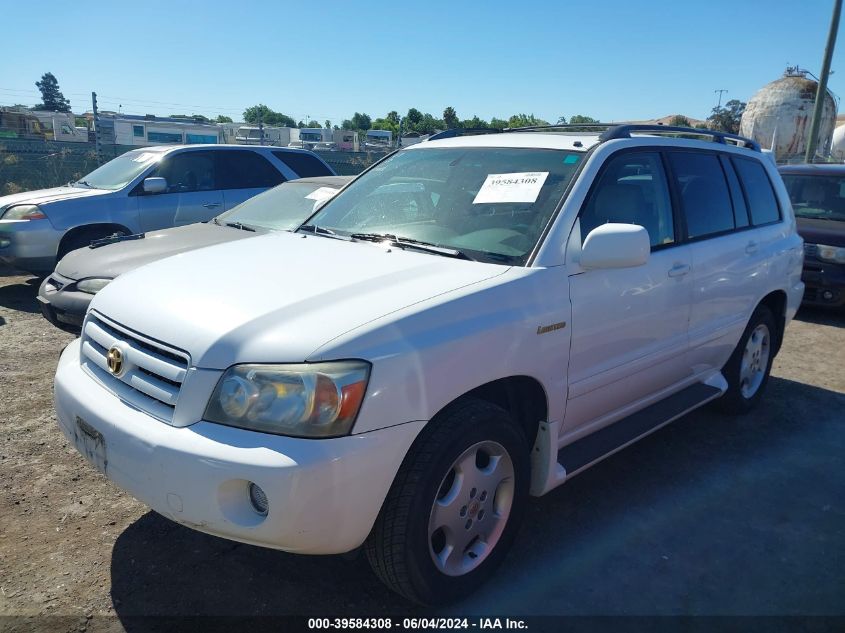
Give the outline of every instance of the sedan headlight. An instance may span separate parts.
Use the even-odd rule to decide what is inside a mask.
[[[104,278],[91,278],[79,281],[76,285],[79,291],[91,294],[95,294],[101,290],[112,281],[112,279]]]
[[[2,215],[2,220],[28,220],[45,219],[46,215],[42,211],[38,205],[28,204],[10,206]]]
[[[817,246],[817,257],[822,260],[837,263],[845,263],[845,248],[827,245],[819,244]]]
[[[270,433],[298,437],[334,437],[348,434],[354,422],[366,391],[371,366],[366,361],[338,361],[323,363],[276,365],[251,364],[234,366],[227,370],[218,383],[207,406],[204,419],[221,424]]]

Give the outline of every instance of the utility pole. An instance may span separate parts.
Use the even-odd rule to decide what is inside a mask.
[[[834,7],[824,54],[823,62],[819,78],[813,115],[805,157],[805,163],[812,163],[815,157],[818,141],[818,137],[825,99],[827,95],[827,86],[831,60],[835,45],[839,24],[842,5],[842,0],[834,0]]]
[[[726,89],[718,89],[713,91],[715,92],[713,93],[718,93],[718,99],[717,108],[720,108],[721,104],[721,102],[722,94],[728,92],[728,90]]]
[[[92,107],[95,143],[95,149],[98,165],[102,163],[101,147],[100,126],[97,104],[97,97],[96,92],[92,92]]]
[[[264,135],[263,120],[261,114],[259,110],[258,117],[258,125],[259,129],[260,145],[263,146],[264,144]]]

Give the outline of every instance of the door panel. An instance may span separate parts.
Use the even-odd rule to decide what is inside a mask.
[[[661,155],[657,152],[627,152],[610,157],[605,165],[581,212],[576,230],[580,230],[582,242],[593,228],[608,222],[633,223],[647,228],[652,248],[648,262],[640,267],[585,270],[569,277],[572,308],[572,337],[570,357],[568,404],[564,431],[568,435],[593,424],[613,421],[613,414],[679,383],[690,376],[688,349],[688,327],[692,298],[692,261],[688,245],[677,244],[676,223]]]

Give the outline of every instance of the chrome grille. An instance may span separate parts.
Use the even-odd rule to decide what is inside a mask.
[[[174,348],[170,348],[129,331],[93,312],[86,319],[81,337],[82,364],[101,384],[127,403],[163,421],[171,423],[178,397],[190,363],[188,354]],[[108,367],[108,351],[116,346],[122,353],[123,369],[117,376]]]

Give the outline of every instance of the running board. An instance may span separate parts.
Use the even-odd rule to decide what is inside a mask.
[[[589,465],[619,450],[722,394],[723,390],[705,383],[696,383],[671,396],[561,448],[558,452],[557,460],[568,477]]]

